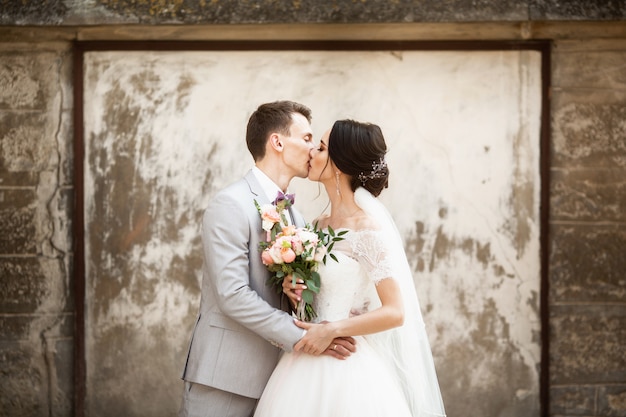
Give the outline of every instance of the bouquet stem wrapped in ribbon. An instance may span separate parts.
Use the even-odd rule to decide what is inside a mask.
[[[266,242],[260,243],[261,257],[263,263],[273,275],[269,278],[269,284],[277,287],[277,292],[281,292],[284,278],[290,275],[294,284],[300,278],[308,288],[302,291],[301,300],[296,309],[297,318],[304,321],[310,321],[317,316],[313,306],[314,294],[319,293],[321,284],[320,276],[317,270],[320,262],[325,263],[328,255],[336,261],[336,257],[331,253],[332,247],[336,241],[343,240],[343,235],[348,231],[341,231],[337,233],[329,227],[327,233],[308,224],[304,227],[299,228],[293,225],[289,225],[284,211],[294,204],[295,199],[293,195],[280,193],[277,198],[272,204],[259,205],[255,199],[255,205],[262,219],[263,227],[267,234]]]

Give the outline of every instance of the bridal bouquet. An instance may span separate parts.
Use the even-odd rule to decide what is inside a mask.
[[[282,284],[285,276],[291,276],[294,285],[297,279],[302,279],[307,288],[302,291],[301,299],[296,309],[297,318],[304,321],[310,321],[317,316],[312,304],[314,295],[319,293],[321,284],[320,276],[317,270],[319,262],[325,263],[327,255],[336,260],[335,256],[330,252],[336,241],[343,240],[343,235],[348,231],[335,232],[330,226],[327,233],[317,229],[309,224],[299,228],[288,224],[284,211],[294,203],[294,194],[279,194],[277,198],[272,204],[259,205],[255,199],[255,205],[262,219],[263,227],[267,234],[266,241],[260,243],[261,256],[263,264],[273,273],[269,280],[269,284],[276,286],[278,292],[282,292]]]

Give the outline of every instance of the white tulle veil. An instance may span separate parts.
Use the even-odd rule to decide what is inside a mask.
[[[414,417],[437,417],[446,416],[430,347],[416,292],[410,267],[408,263],[400,235],[391,216],[383,204],[364,188],[358,187],[355,193],[355,203],[380,224],[393,266],[393,278],[399,282],[403,297],[405,316],[404,324],[398,328],[367,336],[367,340],[380,352],[396,372]]]

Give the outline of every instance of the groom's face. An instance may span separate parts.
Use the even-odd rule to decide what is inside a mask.
[[[310,152],[314,145],[313,140],[313,136],[311,127],[307,119],[301,114],[295,112],[292,116],[292,123],[289,136],[282,136],[283,148],[283,159],[285,163],[295,176],[303,178],[307,177],[309,168]]]

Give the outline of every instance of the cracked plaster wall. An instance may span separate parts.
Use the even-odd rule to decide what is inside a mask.
[[[211,194],[243,174],[253,163],[243,144],[247,117],[256,104],[285,96],[308,104],[314,111],[313,127],[317,140],[336,118],[348,117],[380,123],[390,148],[391,188],[382,194],[406,240],[429,330],[444,395],[451,417],[465,414],[525,416],[539,411],[539,185],[540,55],[535,52],[89,52],[85,64],[85,190],[87,285],[87,402],[89,415],[165,415],[176,413],[182,384],[178,380],[198,306],[201,255],[198,220]],[[309,220],[320,214],[326,203],[314,185],[304,180],[294,182],[300,208]],[[283,62],[282,71],[271,67],[271,62]]]

